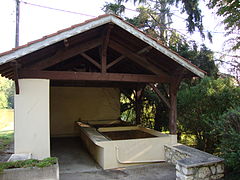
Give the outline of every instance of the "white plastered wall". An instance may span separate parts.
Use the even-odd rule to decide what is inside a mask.
[[[75,122],[80,120],[83,121],[88,121],[95,120],[93,121],[102,120],[117,120],[120,116],[120,92],[118,88],[105,88],[83,87],[51,87],[50,98],[50,122],[51,136],[54,137],[79,136],[79,128]]]
[[[20,94],[16,95],[15,93],[14,103],[15,109],[15,127],[14,146],[15,153],[32,153],[32,158],[41,159],[48,157],[50,157],[50,145],[49,122],[49,80],[43,79],[19,79]]]

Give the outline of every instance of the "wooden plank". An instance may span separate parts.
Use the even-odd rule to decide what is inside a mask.
[[[149,85],[155,92],[162,101],[166,104],[168,108],[171,108],[171,106],[168,99],[159,91],[160,90],[153,85],[155,84],[149,84]]]
[[[84,43],[74,47],[70,48],[70,47],[66,49],[62,50],[60,50],[54,55],[53,56],[35,63],[31,66],[27,68],[29,68],[38,70],[42,70],[48,67],[50,67],[65,60],[77,55],[88,50],[96,47],[100,45],[101,43],[101,39],[99,38]]]
[[[122,55],[123,56],[121,56],[114,60],[110,63],[107,65],[107,69],[108,69],[113,66],[119,62],[126,57]],[[141,50],[137,52],[137,54],[141,54],[150,50],[151,49],[153,48],[150,46],[148,46],[146,47]]]
[[[143,57],[142,57],[135,53],[122,46],[115,42],[111,40],[110,39],[109,45],[110,47],[119,52],[130,59],[131,60],[138,64],[144,68],[147,69],[152,72],[163,77],[169,77],[169,75],[168,75],[164,72],[149,62]]]
[[[98,68],[101,69],[101,65],[100,64],[95,61],[97,60],[95,60],[86,54],[84,53],[80,53],[81,57],[82,56],[94,65]]]
[[[55,80],[75,80],[96,81],[108,81],[129,82],[140,82],[144,83],[165,82],[169,82],[169,78],[165,78],[155,75],[135,74],[114,73],[107,73],[87,72],[80,72],[60,71],[40,71],[30,70],[26,70],[24,71],[20,71],[19,74],[19,78],[39,78]]]

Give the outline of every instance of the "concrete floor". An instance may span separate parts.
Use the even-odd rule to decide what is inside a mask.
[[[175,180],[176,178],[175,166],[165,163],[158,163],[128,167],[129,168],[121,168],[109,170],[103,170],[91,157],[87,152],[83,145],[81,144],[81,140],[78,138],[55,138],[51,140],[51,156],[59,157],[60,175],[60,180],[90,180],[88,179],[97,180],[113,180],[117,179],[126,180]]]
[[[81,139],[77,137],[71,138],[55,138],[51,139],[51,156],[54,157],[58,157],[59,160],[60,174],[67,173],[85,172],[101,170],[101,168],[91,157],[88,153],[84,146],[82,145],[81,140]]]

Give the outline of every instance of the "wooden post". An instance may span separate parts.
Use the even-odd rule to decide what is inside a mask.
[[[177,134],[177,92],[181,82],[183,78],[183,76],[179,76],[178,78],[172,79],[172,80],[169,85],[170,104],[169,115],[169,126],[170,134]]]
[[[177,89],[176,84],[172,83],[170,83],[169,91],[170,97],[170,106],[171,106],[169,110],[169,126],[170,134],[176,134],[177,132]]]
[[[136,89],[135,98],[136,104],[135,104],[136,120],[136,125],[140,124],[141,122],[140,123],[141,118],[142,102],[142,98],[144,90],[145,87],[141,89]]]

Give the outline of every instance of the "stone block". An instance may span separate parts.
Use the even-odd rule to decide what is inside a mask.
[[[32,158],[32,157],[31,153],[22,153],[20,154],[12,154],[8,160],[8,161],[12,161],[27,160]]]
[[[193,175],[194,173],[194,169],[192,168],[188,168],[182,167],[182,171],[184,175]]]
[[[215,175],[212,175],[211,178],[212,180],[216,180],[220,179],[224,177],[224,174],[219,174]]]
[[[177,178],[175,179],[179,178],[177,179],[184,180],[193,180],[194,179],[193,176],[187,176],[178,171],[176,171],[176,176]]]
[[[176,164],[176,170],[179,170],[177,171],[181,172],[181,166],[178,164]]]
[[[217,168],[217,173],[219,174],[224,173],[224,165],[222,164],[218,164],[216,170]]]
[[[199,169],[197,173],[197,177],[202,178],[203,179],[204,177],[204,179],[210,177],[211,173],[210,169],[207,167],[203,167],[199,168]]]
[[[211,172],[214,176],[216,173],[216,167],[215,166],[211,166],[210,168],[211,170]]]

